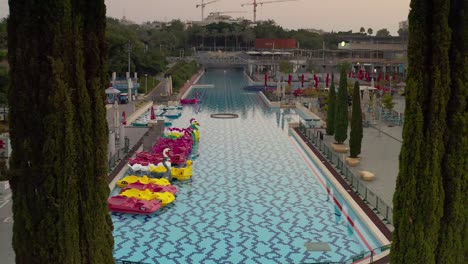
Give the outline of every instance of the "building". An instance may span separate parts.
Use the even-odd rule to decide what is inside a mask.
[[[265,49],[278,50],[293,49],[297,48],[297,43],[296,39],[271,39],[257,38],[255,41],[255,49],[259,49],[260,50]]]
[[[360,35],[350,35],[348,36],[342,36],[342,41],[338,45],[338,54],[339,62],[347,62],[351,64],[353,71],[357,72],[361,70],[372,74],[387,73],[398,73],[403,74],[407,60],[407,43],[404,38],[396,37],[379,37]]]
[[[228,15],[224,15],[224,13],[230,13],[228,12],[212,12],[202,21],[190,21],[186,22],[186,27],[190,27],[194,25],[206,26],[206,25],[219,23],[221,22],[231,24],[235,24],[235,23],[239,24],[245,20],[244,18],[237,18],[235,19]]]
[[[304,29],[305,31],[313,33],[318,33],[316,34],[322,35],[326,33],[328,33],[321,29]]]

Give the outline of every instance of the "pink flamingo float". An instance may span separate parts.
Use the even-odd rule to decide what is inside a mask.
[[[180,102],[182,104],[195,104],[199,103],[200,100],[198,96],[198,93],[195,93],[195,98],[189,99],[181,99]]]

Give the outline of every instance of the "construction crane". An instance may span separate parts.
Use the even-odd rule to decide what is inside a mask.
[[[256,0],[252,0],[254,1],[250,3],[246,3],[241,5],[242,7],[248,5],[253,5],[253,13],[254,11],[253,23],[257,22],[256,21],[256,14],[257,6],[260,5],[272,3],[285,2],[296,1],[298,0],[279,0],[269,1],[257,2]]]
[[[197,3],[196,8],[201,7],[201,21],[204,21],[204,10],[205,6],[219,1],[221,0],[215,0],[205,3],[204,4],[204,0],[202,0],[200,5],[199,3],[198,5]]]

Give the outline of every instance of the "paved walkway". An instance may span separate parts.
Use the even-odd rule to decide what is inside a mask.
[[[390,127],[383,123],[380,126],[378,121],[369,127],[363,129],[363,137],[360,158],[360,163],[358,166],[349,168],[358,176],[360,171],[364,170],[372,172],[376,175],[376,179],[371,182],[364,182],[364,184],[385,202],[388,206],[393,207],[392,201],[399,169],[399,155],[402,144],[402,132],[403,126],[394,126]],[[394,101],[396,102],[394,110],[400,112],[404,112],[404,97],[395,95]],[[335,141],[333,136],[324,135],[324,142],[330,147]],[[349,134],[345,143],[349,147]],[[349,151],[348,154],[342,154],[342,159],[349,155]],[[318,113],[318,115],[323,116],[323,113]]]

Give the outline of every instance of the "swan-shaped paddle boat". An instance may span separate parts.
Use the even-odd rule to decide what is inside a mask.
[[[173,185],[162,186],[153,184],[151,183],[147,184],[139,183],[141,182],[137,182],[129,184],[128,184],[126,188],[122,190],[130,189],[134,189],[143,190],[147,189],[151,191],[152,192],[169,192],[175,195],[178,191],[176,187]]]
[[[122,179],[118,181],[116,185],[121,188],[125,188],[129,184],[138,182],[143,184],[147,184],[151,183],[157,185],[163,186],[167,186],[171,184],[169,180],[164,178],[158,179],[150,178],[145,175],[146,176],[141,177],[134,175],[129,175],[131,176],[127,176]]]
[[[172,167],[171,172],[172,177],[180,181],[187,180],[191,179],[192,175],[192,160],[187,160],[186,165],[186,167],[182,168],[178,168]]]
[[[199,141],[200,137],[200,133],[198,129],[198,128],[200,125],[198,121],[193,118],[191,119],[190,120],[190,128],[195,141]]]
[[[108,206],[109,210],[115,212],[128,213],[148,215],[160,209],[161,207],[161,202],[158,200],[153,200],[147,201],[143,200],[139,200],[133,197],[129,198],[118,195],[108,198]]]
[[[170,192],[155,192],[154,195],[155,199],[159,200],[160,201],[162,206],[166,206],[171,203],[175,200],[175,195]]]
[[[175,195],[169,192],[152,192],[151,190],[147,189],[143,190],[133,189],[128,189],[123,191],[118,195],[129,198],[135,198],[139,200],[151,201],[152,200],[157,200],[161,201],[161,206],[165,206],[171,203],[175,200]]]

